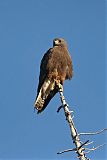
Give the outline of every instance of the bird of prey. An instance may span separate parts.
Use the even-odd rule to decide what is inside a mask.
[[[40,69],[39,82],[37,91],[37,95],[34,106],[38,111],[37,113],[39,113],[43,111],[46,107],[50,101],[55,95],[58,92],[58,88],[55,82],[58,81],[59,81],[59,83],[63,85],[65,80],[67,79],[71,79],[73,74],[73,70],[72,61],[70,55],[68,51],[67,44],[65,40],[61,38],[55,38],[53,41],[53,48],[50,48],[44,55],[41,61]]]

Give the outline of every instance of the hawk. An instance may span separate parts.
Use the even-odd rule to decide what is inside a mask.
[[[72,61],[70,55],[68,51],[67,44],[65,40],[61,38],[55,38],[53,41],[53,48],[50,48],[44,55],[41,61],[40,69],[39,82],[37,91],[37,95],[34,106],[39,111],[36,113],[39,113],[43,111],[46,107],[50,101],[55,95],[58,91],[58,86],[57,88],[56,81],[57,81],[62,85],[63,85],[65,80],[67,79],[71,79],[73,74],[73,70]]]

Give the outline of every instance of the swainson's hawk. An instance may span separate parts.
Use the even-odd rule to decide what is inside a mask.
[[[35,102],[35,107],[38,111],[38,113],[42,112],[46,107],[50,101],[58,91],[58,88],[55,82],[58,80],[62,85],[66,79],[71,79],[73,74],[72,60],[71,59],[70,55],[68,51],[67,44],[64,39],[60,38],[55,38],[53,41],[53,48],[50,48],[44,55],[41,62],[40,69],[39,83],[37,92],[37,96]]]

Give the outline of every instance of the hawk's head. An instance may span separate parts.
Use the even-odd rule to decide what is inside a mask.
[[[66,41],[62,38],[55,38],[53,41],[53,46],[62,46],[67,47],[67,45]]]

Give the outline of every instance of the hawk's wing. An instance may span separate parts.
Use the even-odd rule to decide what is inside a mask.
[[[49,49],[44,55],[41,61],[40,69],[39,82],[39,83],[37,91],[37,97],[38,95],[40,90],[42,85],[43,85],[44,82],[46,78],[48,73],[47,64],[49,60],[51,52],[51,49]]]
[[[39,83],[37,91],[37,96],[35,102],[35,107],[38,111],[38,113],[42,112],[46,107],[52,98],[58,91],[57,87],[55,87],[55,82],[50,81],[48,78],[48,71],[49,73],[47,65],[49,60],[51,57],[52,49],[49,49],[44,55],[41,62],[40,69]]]
[[[66,71],[66,79],[71,79],[73,75],[73,68],[72,61],[69,53],[67,57],[66,55],[67,64]]]

